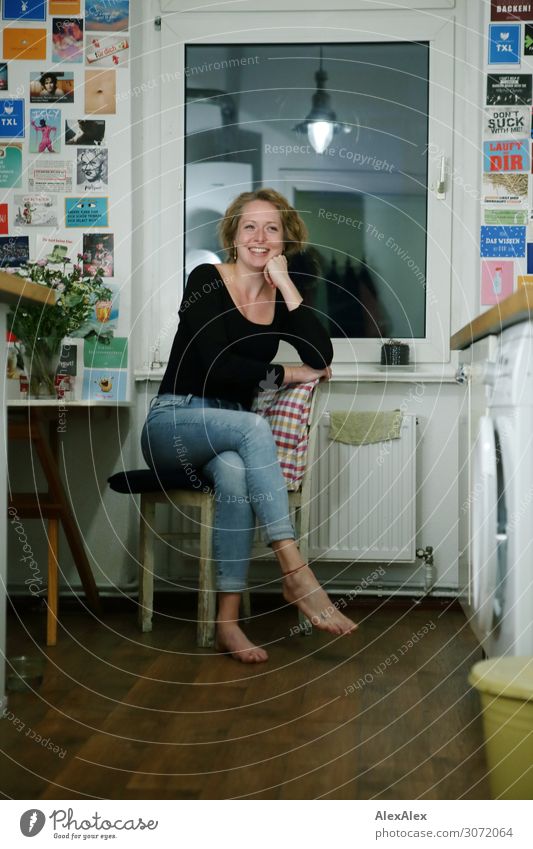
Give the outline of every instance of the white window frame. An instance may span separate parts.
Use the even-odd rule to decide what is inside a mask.
[[[448,171],[452,170],[454,95],[454,14],[449,11],[454,4],[440,0],[437,7],[444,10],[434,15],[416,11],[392,11],[387,3],[387,13],[356,11],[309,13],[303,24],[301,14],[241,12],[237,15],[210,11],[209,16],[200,12],[166,12],[162,17],[161,80],[161,166],[160,179],[161,215],[159,260],[164,284],[161,290],[161,316],[175,314],[176,300],[181,298],[182,287],[184,208],[184,132],[185,44],[347,42],[424,41],[430,44],[429,79],[429,161],[427,211],[426,335],[420,339],[409,339],[412,363],[444,363],[450,360],[449,337],[450,333],[452,216],[452,186],[447,186],[444,197],[437,196],[436,187],[444,155]],[[381,343],[379,339],[334,340],[336,365],[353,368],[354,364],[379,363]],[[296,354],[290,346],[284,346],[277,358],[294,363]],[[183,6],[182,0],[169,0],[162,8]],[[423,8],[436,7],[429,1]],[[307,8],[312,0],[305,0]]]

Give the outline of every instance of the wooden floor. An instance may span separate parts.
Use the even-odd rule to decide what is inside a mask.
[[[10,693],[8,712],[0,724],[1,789],[5,798],[41,799],[216,799],[239,798],[288,799],[489,799],[477,695],[468,688],[467,672],[482,655],[459,608],[436,602],[432,606],[392,605],[377,601],[349,610],[361,625],[354,637],[332,639],[317,633],[310,637],[288,636],[297,621],[293,609],[275,609],[276,599],[254,601],[255,617],[248,627],[249,635],[269,648],[270,661],[251,667],[195,647],[194,596],[183,596],[165,601],[164,612],[156,617],[153,634],[141,635],[136,628],[134,607],[110,605],[102,623],[80,610],[63,611],[57,647],[43,648],[44,612],[18,607],[8,624],[8,655],[43,654],[47,659],[44,681],[38,692]]]

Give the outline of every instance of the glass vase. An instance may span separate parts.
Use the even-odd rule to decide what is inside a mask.
[[[29,399],[43,400],[57,397],[55,382],[57,368],[59,363],[61,347],[61,340],[46,341],[38,339],[31,345],[25,345],[24,359],[29,381]]]

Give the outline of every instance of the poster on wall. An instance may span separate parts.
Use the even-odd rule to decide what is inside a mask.
[[[21,266],[29,260],[29,236],[9,236],[7,237],[0,237],[0,268],[16,268]]]
[[[49,264],[60,264],[75,261],[77,253],[73,239],[53,235],[37,234],[36,238],[35,259],[45,261]]]
[[[533,55],[533,24],[526,24],[524,28],[524,56],[528,56]]]
[[[0,61],[0,91],[7,91],[8,87],[8,64]]]
[[[481,266],[481,305],[493,305],[507,297],[513,292],[514,274],[514,263],[509,261],[487,260],[483,260]]]
[[[526,227],[520,226],[513,226],[509,227],[499,226],[486,226],[481,226],[480,253],[481,257],[524,257],[526,248]]]
[[[533,21],[533,2],[512,2],[502,3],[501,0],[491,0],[491,21],[524,21],[526,20]]]
[[[529,178],[527,174],[505,174],[499,173],[495,174],[483,173],[482,200],[484,204],[492,206],[504,206],[523,209],[526,209],[528,205],[528,190]]]
[[[30,109],[30,126],[31,124],[29,153],[59,153],[61,149],[60,118],[60,109]]]
[[[101,146],[105,144],[105,120],[80,119],[78,120],[69,119],[65,121],[65,141],[67,145],[88,145]]]
[[[86,35],[86,50],[85,54],[86,64],[95,68],[110,68],[119,67],[124,68],[128,67],[129,51],[129,40],[123,36],[95,36]]]
[[[8,145],[0,144],[0,189],[5,188],[16,188],[21,186],[22,168],[22,146],[18,144],[12,144]]]
[[[74,76],[72,72],[43,71],[36,72],[30,72],[30,102],[35,103],[53,103],[57,102],[66,103],[74,103]]]
[[[114,235],[109,233],[102,234],[98,233],[88,233],[83,235],[83,273],[89,276],[93,276],[97,273],[98,269],[102,269],[103,276],[108,277],[114,277]]]
[[[527,274],[529,275],[518,275],[517,280],[517,284],[518,288],[522,287],[531,286],[533,285],[533,275]]]
[[[84,369],[82,392],[82,400],[94,400],[112,402],[125,401],[127,396],[127,381],[128,373],[127,369],[100,369],[93,368],[89,369]]]
[[[486,172],[529,172],[530,166],[530,151],[531,143],[529,139],[517,139],[515,140],[503,140],[485,141],[483,145],[483,170]]]
[[[520,40],[520,25],[514,24],[505,25],[491,24],[489,27],[489,44],[488,65],[503,64],[520,64],[520,51],[521,47]]]
[[[94,2],[88,3],[85,15],[86,25],[87,30],[108,32],[125,31],[129,29],[129,0],[115,0],[112,4],[104,0],[100,2]]]
[[[83,197],[65,197],[65,226],[71,228],[108,227],[108,197],[96,197],[87,195]]]
[[[81,0],[49,0],[49,15],[79,15],[81,12]]]
[[[57,209],[57,198],[51,195],[43,194],[15,194],[13,199],[15,214],[14,218],[16,226],[58,226]]]
[[[85,84],[84,88],[85,96],[85,112],[89,114],[116,114],[116,71],[108,69],[100,70],[85,70]]]
[[[488,106],[509,105],[531,105],[532,95],[532,79],[531,74],[489,74],[487,78],[487,96],[486,101]]]
[[[499,207],[484,207],[483,213],[483,223],[487,225],[496,226],[500,225],[505,226],[521,225],[522,226],[527,225],[528,221],[528,209],[511,209]]]
[[[8,60],[41,61],[45,61],[46,55],[47,29],[43,28],[35,29],[16,27],[4,28],[3,37],[3,58]]]
[[[0,98],[0,138],[23,138],[25,135],[24,118],[24,99]]]
[[[114,337],[104,342],[99,341],[97,337],[85,338],[83,355],[84,367],[95,369],[123,369],[127,368],[128,360],[128,341],[127,337]]]
[[[484,138],[490,138],[524,136],[529,136],[531,129],[531,109],[528,107],[506,107],[501,109],[495,108],[489,108],[485,110]]]
[[[52,18],[52,62],[58,62],[81,63],[83,59],[83,18]]]
[[[42,21],[46,21],[46,0],[3,0],[3,20],[15,20]]]
[[[52,192],[72,192],[72,177],[73,167],[71,162],[65,161],[44,161],[40,159],[29,162],[28,169],[28,187],[31,191]]]
[[[0,203],[0,234],[5,235],[3,234],[8,234],[8,204],[4,203]]]
[[[79,148],[77,152],[77,168],[76,175],[78,191],[87,192],[106,192],[108,185],[108,153],[107,148]]]

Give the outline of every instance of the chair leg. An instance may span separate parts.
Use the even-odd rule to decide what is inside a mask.
[[[58,593],[58,560],[59,528],[59,520],[51,517],[48,521],[48,574],[47,597],[47,613],[46,642],[47,646],[55,646],[57,642]]]
[[[208,648],[214,646],[215,636],[216,600],[215,566],[212,556],[212,538],[214,519],[214,507],[213,500],[210,495],[204,499],[201,509],[199,580],[197,643],[199,647]]]
[[[139,598],[138,619],[141,630],[145,633],[152,631],[153,604],[154,561],[154,530],[156,503],[143,495],[141,499],[139,568]]]

